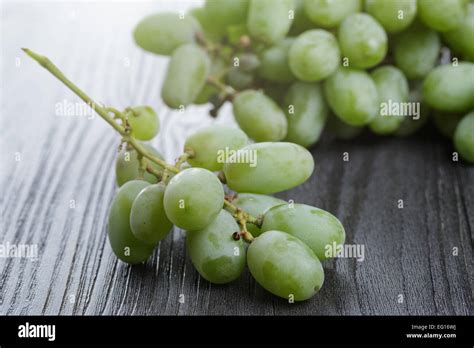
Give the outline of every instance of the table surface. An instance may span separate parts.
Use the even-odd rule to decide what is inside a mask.
[[[59,115],[58,108],[68,104],[80,107],[80,100],[24,54],[19,47],[27,47],[49,56],[74,81],[99,102],[121,108],[131,105],[148,104],[155,107],[161,119],[161,133],[152,143],[170,160],[178,156],[186,135],[205,124],[234,122],[228,104],[217,121],[207,116],[208,106],[190,107],[181,113],[168,110],[159,98],[162,78],[167,59],[142,52],[134,44],[130,33],[138,20],[147,14],[168,9],[186,10],[194,1],[160,2],[90,2],[86,3],[2,2],[1,25],[2,64],[1,109],[1,212],[0,243],[37,245],[38,258],[0,258],[0,314],[22,314],[215,315],[227,314],[244,315],[405,315],[473,315],[474,168],[451,160],[452,144],[428,128],[408,139],[366,136],[351,142],[336,141],[326,137],[312,151],[316,164],[314,175],[302,186],[279,195],[284,198],[321,207],[338,216],[346,227],[347,243],[365,246],[365,259],[361,263],[350,257],[324,262],[326,278],[322,290],[310,301],[292,304],[271,295],[256,284],[246,269],[238,281],[225,285],[213,285],[199,277],[185,251],[184,232],[177,229],[158,245],[154,254],[145,265],[129,266],[118,261],[113,254],[107,239],[107,212],[116,189],[114,167],[119,138],[100,117]],[[343,152],[349,153],[349,161],[343,161]],[[398,208],[399,200],[403,200],[403,209]]]

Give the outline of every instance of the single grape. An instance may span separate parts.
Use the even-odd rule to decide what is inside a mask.
[[[261,64],[260,60],[256,54],[250,53],[244,53],[237,55],[235,58],[238,63],[237,67],[242,71],[247,72],[252,72],[256,70]]]
[[[123,149],[119,154],[116,161],[116,165],[115,169],[116,175],[116,182],[119,187],[129,181],[137,179],[139,174],[139,163],[137,153],[134,149]],[[163,156],[155,149],[151,146],[147,144],[142,144],[149,153],[154,156],[160,158],[158,159],[163,159]],[[145,172],[144,176],[144,180],[153,184],[158,182],[157,177],[147,172]],[[164,169],[161,166],[150,161],[147,163],[154,169],[160,171]]]
[[[289,14],[294,7],[293,4],[293,0],[281,0],[277,1],[273,0],[250,0],[250,2],[247,23],[247,27],[252,37],[267,44],[273,44],[284,38],[290,29],[292,21]]]
[[[457,127],[463,116],[463,114],[449,114],[437,111],[432,113],[432,118],[435,126],[442,135],[449,139],[453,139]]]
[[[153,139],[158,133],[159,129],[159,119],[154,110],[149,106],[137,106],[129,109],[125,114],[133,132],[133,136],[138,139],[144,141]]]
[[[227,162],[223,168],[228,187],[238,192],[245,192],[267,194],[283,191],[299,185],[307,180],[312,174],[314,167],[314,162],[311,153],[303,147],[296,144],[284,142],[264,142],[248,145],[237,151],[234,162]]]
[[[170,55],[178,47],[184,44],[191,43],[195,41],[196,34],[202,30],[197,20],[191,16],[187,16],[180,18],[180,13],[159,13],[147,17],[140,21],[134,31],[134,38],[137,44],[146,51],[161,55]]]
[[[132,232],[137,239],[150,244],[156,244],[165,237],[171,230],[173,226],[165,214],[163,203],[163,199],[166,186],[161,183],[148,186],[140,192],[133,202],[130,214],[130,224]]]
[[[417,10],[417,0],[392,0],[388,1],[384,0],[365,0],[365,6],[366,12],[373,16],[384,28],[387,32],[392,33],[400,32],[407,28],[412,23],[415,18]]]
[[[320,262],[312,250],[303,242],[299,239],[287,233],[279,231],[267,231],[255,239],[250,245],[247,251],[247,261],[250,272],[257,282],[264,288],[273,294],[288,300],[302,301],[310,298],[319,291],[323,284],[324,280],[324,271]]]
[[[322,80],[326,78],[336,71],[340,63],[340,50],[336,39],[333,34],[321,29],[316,29],[307,31],[298,36],[292,45],[289,52],[289,66],[294,75],[300,80],[309,82]]]
[[[364,127],[360,127],[349,125],[333,114],[331,112],[327,120],[327,128],[330,133],[334,135],[337,139],[346,140],[350,140],[358,136],[364,129]]]
[[[473,42],[474,36],[474,4],[470,3],[468,6],[468,11],[466,16],[462,24],[457,29],[444,33],[443,36],[444,39],[452,50],[457,54],[462,56],[466,60],[474,62],[474,46]]]
[[[204,7],[197,7],[189,10],[189,15],[195,18],[199,23],[202,29],[202,32],[205,38],[213,42],[218,42],[223,39],[224,33],[222,29],[208,14]]]
[[[211,172],[205,169],[197,168],[190,168],[182,171],[173,177],[168,184],[164,197],[164,206],[166,214],[170,221],[177,226],[183,229],[193,231],[202,229],[210,224],[216,218],[224,203],[224,191],[222,185],[217,177]]]
[[[377,114],[379,107],[379,99],[376,86],[370,75],[364,71],[347,68],[339,68],[334,74],[325,81],[324,89],[327,100],[334,113],[346,123],[353,126],[361,126],[370,123]]]
[[[392,66],[386,65],[372,71],[371,76],[375,83],[379,97],[380,105],[379,112],[369,125],[369,128],[375,133],[381,135],[393,134],[400,126],[405,116],[401,111],[402,105],[408,101],[409,90],[408,81],[400,70]]]
[[[230,1],[214,0],[206,0],[204,7],[210,22],[211,21],[222,30],[229,26],[244,23],[246,22],[249,5],[249,0],[234,0]]]
[[[467,112],[474,108],[474,63],[460,62],[456,65],[449,64],[436,67],[430,72],[424,81],[423,88],[423,98],[430,106],[441,111],[462,113]]]
[[[304,0],[294,0],[294,18],[290,29],[289,36],[296,36],[302,33],[315,27],[314,23],[310,20],[305,11],[304,6]]]
[[[288,83],[294,81],[295,77],[289,66],[288,57],[289,50],[294,40],[293,38],[285,38],[274,45],[264,50],[260,55],[261,64],[258,70],[259,76],[260,76],[269,81],[280,83]]]
[[[232,199],[232,204],[236,206],[246,212],[255,217],[262,215],[269,209],[274,206],[287,203],[285,201],[271,196],[259,194],[245,193],[239,193],[236,198]],[[246,223],[247,229],[254,237],[258,236],[262,233],[260,228],[255,225],[256,224]]]
[[[211,171],[217,171],[222,170],[223,166],[227,159],[227,156],[231,156],[235,151],[243,147],[248,143],[248,139],[245,133],[238,128],[220,125],[214,125],[197,130],[185,140],[184,150],[192,150],[193,156],[187,160],[194,167],[199,167],[207,169]]]
[[[254,76],[252,73],[243,71],[238,68],[234,67],[229,70],[226,76],[226,81],[228,85],[237,90],[241,90],[249,88],[254,84]]]
[[[288,123],[288,132],[285,141],[295,143],[305,147],[308,147],[317,142],[325,125],[328,113],[328,107],[324,98],[321,86],[318,84],[312,84],[301,82],[295,82],[289,89],[285,99],[285,103],[287,107],[286,111]]]
[[[131,264],[137,264],[145,261],[153,252],[155,244],[146,243],[139,240],[133,235],[130,225],[130,213],[133,202],[138,194],[145,188],[150,185],[148,182],[137,180],[132,180],[120,187],[113,200],[109,211],[108,228],[108,236],[113,251],[118,258],[124,262]]]
[[[306,14],[314,23],[323,28],[336,28],[343,20],[345,18],[351,14],[358,12],[362,10],[362,1],[360,0],[305,0],[304,6]]]
[[[265,213],[262,228],[262,232],[274,230],[282,231],[290,234],[298,238],[311,248],[320,261],[337,256],[331,254],[334,242],[336,246],[344,244],[345,238],[345,232],[344,228],[338,219],[333,215],[326,211],[304,204],[296,204],[290,205],[286,204],[272,207]]]
[[[349,66],[355,68],[364,69],[372,67],[378,64],[384,59],[387,52],[388,42],[387,35],[382,27],[374,18],[367,14],[361,13],[357,13],[349,16],[342,22],[338,30],[338,37],[343,59],[347,57]]]
[[[257,142],[266,141],[278,141],[283,139],[287,133],[287,121],[284,113],[273,100],[266,96],[263,92],[254,90],[247,90],[237,94],[233,101],[233,110],[234,116],[241,129],[251,138]]]
[[[162,88],[161,94],[164,101],[170,108],[178,108],[189,105],[196,99],[203,88],[210,69],[210,60],[206,53],[198,46],[192,44],[188,44],[179,47],[173,53],[169,62],[168,69]]]
[[[455,147],[461,157],[467,162],[474,163],[474,110],[468,114],[461,120],[457,126],[454,136],[454,141]]]
[[[420,23],[416,22],[405,31],[395,36],[393,42],[393,55],[396,66],[402,70],[408,79],[419,79],[424,77],[433,69],[437,62],[441,46],[439,35],[433,30],[426,27]]]
[[[240,230],[232,215],[225,210],[221,210],[218,215],[209,225],[202,229],[195,231],[188,232],[186,235],[186,241],[187,249],[193,264],[203,278],[212,283],[221,284],[228,283],[238,278],[244,269],[246,260],[246,252],[243,240],[234,241],[233,234]]]
[[[461,26],[466,15],[467,11],[467,0],[418,0],[418,13],[421,20],[428,26],[440,32],[445,32],[454,30]]]

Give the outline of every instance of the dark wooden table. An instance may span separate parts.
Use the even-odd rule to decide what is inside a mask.
[[[166,109],[159,97],[165,59],[147,54],[135,47],[131,35],[134,24],[147,13],[168,8],[185,9],[193,2],[170,2],[90,3],[5,2],[2,9],[1,166],[1,243],[37,245],[38,258],[0,258],[0,314],[91,314],[268,315],[450,314],[473,315],[474,167],[451,161],[452,145],[429,129],[409,139],[363,137],[353,142],[336,141],[326,137],[313,151],[316,167],[314,175],[303,185],[280,196],[327,209],[340,218],[347,230],[347,243],[365,245],[365,260],[341,259],[325,262],[326,281],[322,291],[308,302],[291,304],[268,293],[255,283],[247,270],[234,284],[214,286],[198,276],[185,252],[184,232],[176,230],[159,245],[147,264],[130,267],[116,260],[107,240],[107,212],[115,191],[114,161],[119,138],[99,117],[68,116],[58,111],[61,105],[81,105],[79,99],[22,53],[20,48],[25,46],[47,55],[74,81],[98,101],[121,108],[129,105],[150,104],[158,110],[162,125],[160,135],[152,142],[171,161],[178,155],[185,138],[192,130],[216,121],[207,116],[208,107],[189,107],[183,114]],[[227,105],[218,123],[233,123]],[[349,162],[342,161],[344,151],[350,154]],[[399,209],[399,200],[403,200],[404,209]]]

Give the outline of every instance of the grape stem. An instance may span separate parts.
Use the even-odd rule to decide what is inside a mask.
[[[222,94],[224,94],[225,99],[229,99],[230,100],[235,96],[236,92],[236,90],[230,86],[229,86],[225,84],[220,81],[215,77],[211,76],[207,76],[206,83],[212,86],[217,88]]]
[[[242,228],[240,235],[250,244],[254,239],[253,235],[247,230],[246,224],[249,223],[253,224],[260,228],[263,222],[261,217],[256,218],[248,213],[239,208],[233,204],[227,199],[224,200],[224,205],[227,209],[231,211],[234,217],[238,222]]]

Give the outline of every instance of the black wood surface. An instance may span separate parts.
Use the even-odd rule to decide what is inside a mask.
[[[308,302],[291,304],[268,293],[255,283],[247,270],[236,282],[222,286],[213,285],[199,277],[186,254],[183,231],[176,230],[158,245],[152,258],[144,265],[130,267],[116,260],[108,243],[106,230],[107,212],[116,188],[113,168],[119,139],[110,127],[97,117],[57,115],[57,102],[79,103],[78,98],[23,54],[19,48],[25,46],[49,56],[80,86],[100,102],[122,108],[128,105],[151,104],[158,112],[162,123],[160,135],[152,142],[170,161],[178,156],[185,137],[194,129],[216,121],[207,116],[208,107],[188,107],[184,113],[168,111],[160,100],[159,92],[166,59],[147,54],[135,47],[131,35],[134,24],[147,13],[168,8],[185,10],[193,1],[154,3],[53,3],[41,2],[23,3],[7,2],[2,4],[1,169],[1,217],[0,244],[37,244],[38,258],[0,258],[0,314],[170,314],[187,315],[210,314],[310,315],[385,314],[473,314],[472,300],[473,294],[474,168],[451,160],[452,145],[429,128],[409,139],[364,137],[349,143],[326,138],[312,150],[317,165],[313,176],[303,185],[279,196],[326,209],[340,218],[347,231],[347,243],[365,245],[365,261],[341,258],[324,263],[326,278],[322,291]],[[218,123],[233,123],[227,105]],[[343,161],[346,151],[350,160]]]

